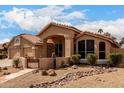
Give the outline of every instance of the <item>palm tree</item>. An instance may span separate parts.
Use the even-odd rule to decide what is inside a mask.
[[[119,43],[121,45],[123,45],[124,43],[124,36]]]
[[[98,32],[100,34],[104,33],[103,32],[103,29],[99,29]]]
[[[105,32],[104,35],[110,37],[111,35],[109,32]]]

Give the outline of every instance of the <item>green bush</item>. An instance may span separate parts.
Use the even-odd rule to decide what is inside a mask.
[[[95,65],[97,60],[97,58],[95,54],[88,54],[87,57],[87,62],[91,65]]]
[[[15,58],[14,60],[13,58],[13,66],[17,68],[18,68],[19,62],[20,64],[20,59],[19,58]]]
[[[117,66],[119,63],[120,65],[120,63],[122,59],[122,54],[118,53],[111,53],[109,56],[109,58],[108,62],[110,66]]]
[[[73,64],[74,65],[79,65],[80,64],[80,60],[81,56],[80,54],[75,54],[71,56],[71,61]]]

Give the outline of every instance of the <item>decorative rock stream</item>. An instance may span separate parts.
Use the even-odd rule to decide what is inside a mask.
[[[94,70],[84,71],[79,71],[71,73],[68,73],[63,77],[59,79],[55,80],[51,82],[46,82],[39,84],[31,85],[30,88],[51,88],[60,87],[68,83],[68,82],[76,80],[83,77],[96,75],[101,74],[113,72],[118,70],[114,68],[108,68],[102,67],[96,68],[95,66]]]

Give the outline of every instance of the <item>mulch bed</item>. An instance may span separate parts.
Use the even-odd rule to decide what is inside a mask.
[[[46,82],[33,85],[28,86],[31,88],[51,88],[60,87],[70,82],[71,81],[73,81],[83,77],[96,75],[101,74],[113,72],[118,70],[114,68],[97,67],[93,67],[95,68],[93,70],[85,71],[79,71],[71,73],[66,73],[68,74],[64,75],[65,76],[61,78],[50,82]]]

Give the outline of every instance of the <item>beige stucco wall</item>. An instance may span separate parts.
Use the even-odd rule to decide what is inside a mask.
[[[45,46],[43,46],[44,48],[43,47],[44,57],[45,57],[48,55],[44,53],[47,53],[46,50],[47,52],[46,47],[46,40],[44,39],[46,39],[53,36],[63,36],[65,39],[65,57],[70,57],[73,53],[73,46],[74,44],[73,39],[75,35],[75,34],[79,34],[69,29],[64,28],[56,26],[51,26],[47,29],[40,35],[39,36],[44,43],[43,45]]]
[[[122,61],[120,65],[121,66],[123,66],[124,68],[124,48],[111,48],[111,53],[118,53],[122,54],[123,58],[122,56]]]
[[[94,48],[95,46],[95,52],[98,57],[99,57],[99,42],[105,42],[106,48],[106,57],[107,59],[110,53],[111,45],[112,44],[107,41],[100,38],[97,38],[92,36],[86,35],[84,35],[80,37],[76,40],[76,51],[78,51],[78,41],[92,39],[90,40],[94,40],[95,44]]]
[[[40,37],[42,40],[49,37],[56,35],[58,35],[66,37],[72,37],[73,39],[75,33],[76,35],[76,32],[72,31],[72,30],[60,27],[56,26],[51,26],[43,32],[40,36]]]
[[[41,45],[36,45],[35,48],[35,58],[40,58],[44,56],[41,56],[45,53],[42,52],[42,47],[44,46]]]
[[[8,50],[8,54],[9,58],[21,57],[25,57],[26,55],[30,57],[35,57],[36,55],[35,54],[35,50],[32,50],[32,47],[35,47],[32,43],[19,36],[16,37],[20,37],[20,46],[15,46],[14,43],[14,39],[9,46]]]
[[[51,65],[52,59],[50,58],[40,58],[39,61],[39,65],[40,69],[49,69],[50,63]],[[62,62],[66,63],[67,65],[69,61],[69,58],[67,57],[57,57],[56,60],[56,67],[59,68],[61,67]]]

